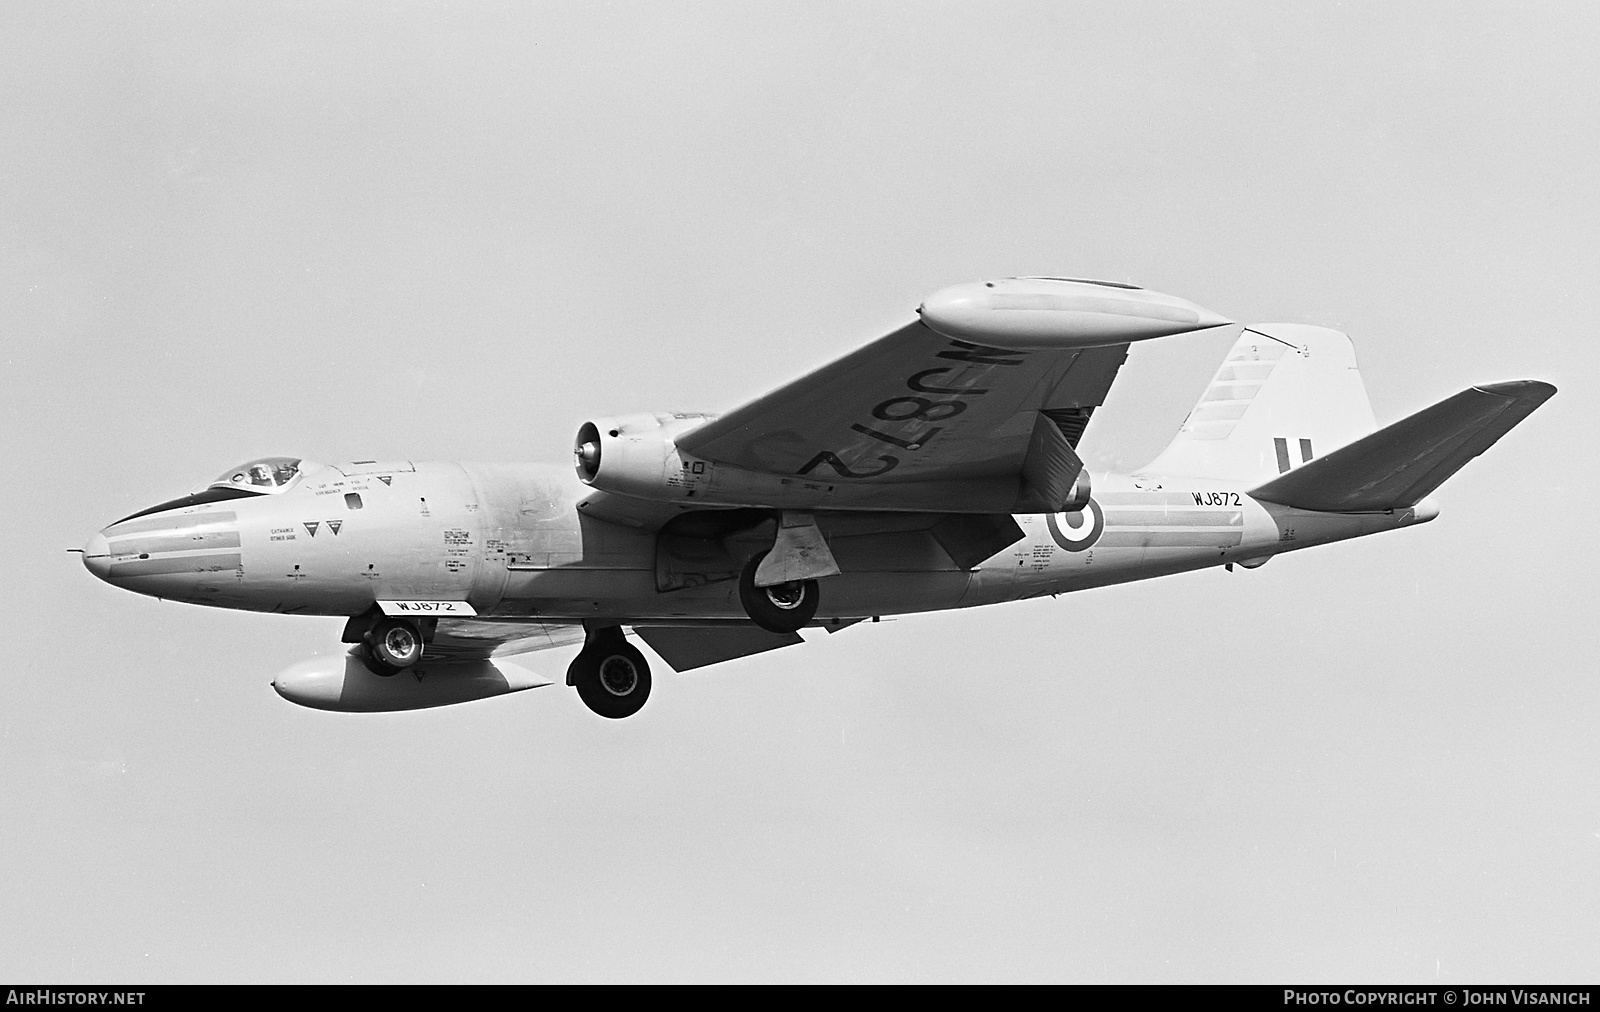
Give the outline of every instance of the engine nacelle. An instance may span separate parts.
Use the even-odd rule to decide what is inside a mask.
[[[582,424],[574,442],[575,468],[581,481],[599,490],[655,500],[672,499],[693,495],[694,488],[708,479],[708,464],[678,452],[676,437],[716,416],[697,413],[657,413],[598,418]]]

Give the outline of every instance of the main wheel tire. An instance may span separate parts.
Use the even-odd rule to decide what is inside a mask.
[[[573,662],[569,676],[581,699],[596,714],[611,719],[629,717],[643,707],[650,693],[651,681],[648,663],[640,651],[618,637],[604,639],[586,646]]]
[[[739,589],[741,602],[752,621],[761,628],[774,633],[792,633],[805,626],[815,616],[820,600],[820,592],[816,580],[797,581],[764,588],[755,586],[755,573],[767,552],[763,551],[752,558],[741,575]]]
[[[400,619],[384,618],[375,623],[363,642],[363,655],[369,669],[382,676],[389,676],[414,665],[422,658],[424,646],[420,631],[410,623]]]

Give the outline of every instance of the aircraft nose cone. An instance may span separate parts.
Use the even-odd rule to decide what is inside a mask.
[[[106,580],[110,572],[110,555],[108,543],[103,533],[96,533],[86,543],[83,550],[83,563],[90,573],[102,580]]]

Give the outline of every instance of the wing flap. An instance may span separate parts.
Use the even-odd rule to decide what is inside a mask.
[[[1515,381],[1471,388],[1256,487],[1250,494],[1255,498],[1307,510],[1327,512],[1366,512],[1413,506],[1473,458],[1483,452],[1557,391],[1553,385],[1539,381]]]
[[[729,623],[715,626],[634,626],[634,631],[676,671],[681,672],[804,642],[798,633],[781,634],[768,632],[753,625]]]

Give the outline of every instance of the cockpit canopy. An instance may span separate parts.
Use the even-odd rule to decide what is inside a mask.
[[[263,457],[248,461],[229,469],[208,485],[209,489],[234,489],[265,494],[271,494],[282,490],[292,483],[299,474],[301,459],[286,457]]]
[[[251,460],[229,469],[209,484],[185,496],[158,504],[119,520],[117,523],[155,513],[283,492],[295,484],[301,472],[302,459],[287,457],[263,457]],[[310,464],[313,471],[318,465]]]

